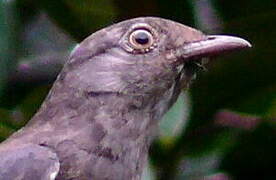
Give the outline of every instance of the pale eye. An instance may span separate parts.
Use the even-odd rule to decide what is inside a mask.
[[[150,48],[153,44],[153,36],[150,31],[149,31],[145,29],[136,29],[131,33],[129,37],[129,41],[131,45],[134,49],[145,49]]]

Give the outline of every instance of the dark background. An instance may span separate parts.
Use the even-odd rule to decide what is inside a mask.
[[[154,142],[150,150],[150,160],[149,165],[145,172],[144,179],[210,179],[214,180],[239,179],[276,179],[275,171],[276,153],[276,52],[276,4],[275,0],[168,0],[142,0],[138,1],[114,0],[7,0],[0,0],[0,142],[25,124],[35,112],[45,97],[62,65],[75,45],[93,32],[106,26],[129,18],[141,16],[156,16],[171,19],[199,29],[206,33],[213,34],[228,34],[242,37],[250,41],[254,45],[252,49],[235,53],[216,59],[210,63],[207,71],[199,74],[191,89],[180,97],[176,105],[160,123],[160,138]]]

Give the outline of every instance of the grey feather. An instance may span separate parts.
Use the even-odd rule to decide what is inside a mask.
[[[22,146],[15,146],[14,148],[10,148],[6,151],[0,151],[0,180],[54,180],[58,173],[60,166],[59,160],[56,154],[48,148],[37,145],[31,144],[26,144]]]

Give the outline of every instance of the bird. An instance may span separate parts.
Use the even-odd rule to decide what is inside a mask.
[[[0,146],[0,180],[116,180],[140,180],[147,159],[149,147],[151,142],[157,134],[158,122],[174,103],[183,89],[187,89],[194,78],[196,72],[201,66],[204,59],[223,54],[226,52],[251,47],[250,43],[242,38],[226,35],[206,35],[199,30],[187,26],[170,20],[157,17],[139,17],[120,22],[99,30],[85,39],[74,48],[46,98],[37,112],[25,126],[5,140]]]

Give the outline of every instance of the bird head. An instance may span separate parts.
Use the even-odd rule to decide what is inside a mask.
[[[122,94],[149,97],[159,97],[170,96],[166,99],[171,99],[178,96],[181,87],[186,87],[189,83],[201,62],[203,58],[217,55],[230,50],[245,48],[251,46],[248,42],[240,38],[228,36],[208,36],[197,30],[181,24],[166,19],[151,17],[143,17],[124,21],[110,26],[99,31],[91,35],[78,45],[73,51],[61,75],[62,80],[68,84],[69,88],[73,88],[94,94],[107,93],[118,93]]]

